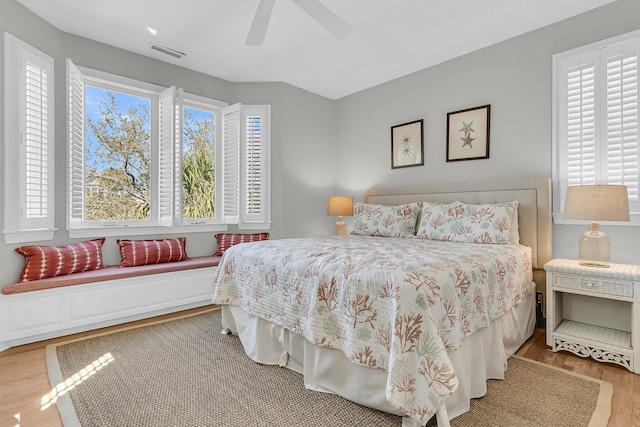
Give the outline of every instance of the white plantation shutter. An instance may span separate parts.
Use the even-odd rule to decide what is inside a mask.
[[[84,138],[84,78],[81,71],[75,66],[71,60],[67,59],[67,128],[69,156],[68,162],[69,168],[69,202],[68,229],[81,228],[84,220],[84,159],[85,155]]]
[[[607,49],[606,68],[606,87],[607,92],[606,103],[603,107],[606,111],[607,166],[609,184],[619,184],[627,186],[631,210],[638,213],[640,209],[638,194],[639,187],[638,126],[638,49],[637,43],[627,43],[623,46],[619,46],[615,49]]]
[[[173,120],[174,132],[173,145],[174,157],[172,174],[174,182],[173,200],[174,216],[174,225],[178,225],[182,224],[183,210],[182,196],[183,182],[183,169],[182,165],[183,145],[183,126],[184,120],[183,116],[184,112],[183,95],[183,88],[177,88],[173,112]]]
[[[53,81],[54,59],[7,33],[4,33],[4,71],[5,75],[4,142],[5,163],[4,198],[4,233],[5,243],[13,243],[38,240],[48,240],[53,237],[54,227],[54,206],[53,201],[54,179],[53,162],[54,158]]]
[[[268,204],[269,176],[269,140],[270,136],[269,119],[270,108],[266,106],[244,106],[243,111],[243,117],[245,138],[242,142],[241,149],[242,168],[240,184],[241,194],[241,213],[240,224],[257,223],[266,223],[270,221]]]
[[[557,158],[554,170],[554,204],[556,212],[561,212],[567,186],[589,184],[620,184],[627,185],[631,212],[640,212],[639,187],[638,123],[639,119],[638,96],[638,53],[640,49],[640,37],[638,31],[632,35],[554,56],[555,120],[554,144]]]
[[[224,222],[228,224],[237,223],[239,228],[268,228],[270,220],[270,106],[256,106],[236,104],[223,109],[223,200]]]
[[[53,153],[49,130],[49,86],[54,83],[50,79],[50,67],[42,65],[41,59],[29,52],[25,52],[25,59],[23,64],[25,95],[25,101],[22,113],[23,129],[22,141],[24,153],[25,175],[20,177],[25,179],[23,201],[25,211],[23,228],[45,228],[49,226],[49,211],[52,207],[49,203],[49,195],[53,189],[48,179],[53,178],[50,169],[50,163]]]
[[[595,68],[593,63],[589,63],[571,68],[567,73],[567,125],[566,129],[568,174],[568,185],[593,184],[595,180],[596,149],[595,144]]]
[[[240,131],[241,117],[241,104],[235,104],[223,109],[223,163],[222,161],[223,172],[222,176],[223,180],[223,211],[224,217],[223,222],[228,223],[237,223],[239,219],[240,171],[240,146],[243,136]]]
[[[245,217],[261,214],[261,201],[263,198],[262,192],[263,188],[262,181],[262,140],[261,136],[262,118],[257,115],[247,115],[245,118],[245,127],[246,141],[244,147],[244,160],[245,172],[242,174],[243,178],[243,188],[245,189],[244,206],[243,210]]]
[[[160,225],[165,226],[172,226],[175,212],[174,207],[175,182],[178,178],[174,175],[175,169],[175,162],[179,161],[180,157],[176,157],[175,141],[181,133],[176,134],[177,129],[180,125],[176,123],[176,110],[177,106],[176,97],[176,87],[170,87],[159,94],[159,165],[158,169],[159,179],[159,209]]]

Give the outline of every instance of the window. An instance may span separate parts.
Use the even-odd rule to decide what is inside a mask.
[[[185,100],[182,110],[183,123],[182,138],[182,184],[184,196],[182,202],[182,221],[198,221],[202,222],[215,219],[215,160],[216,122],[218,111],[209,108],[205,105],[201,105]]]
[[[5,133],[4,137],[5,163],[4,239],[6,244],[30,241],[51,240],[54,232],[53,185],[54,122],[53,117],[53,71],[54,59],[7,33],[4,33],[5,61],[5,102],[4,115]]]
[[[610,184],[626,185],[628,189],[630,209],[632,219],[631,224],[640,224],[640,183],[639,179],[640,165],[638,127],[640,110],[638,100],[638,79],[640,44],[640,30],[632,33],[555,55],[553,59],[554,73],[554,129],[553,133],[554,143],[554,220],[562,222],[562,211],[567,185]]]
[[[101,235],[120,235],[127,226],[127,233],[146,234],[165,232],[168,226],[175,232],[225,230],[228,224],[238,224],[239,228],[269,228],[268,181],[266,174],[262,179],[257,201],[261,215],[257,217],[240,214],[237,210],[247,190],[242,186],[248,175],[254,184],[256,172],[268,174],[269,149],[268,118],[264,113],[269,107],[236,105],[228,108],[225,103],[186,93],[174,87],[164,88],[76,66],[68,59],[69,135],[69,205],[68,226],[71,237],[89,237],[99,230]],[[223,119],[232,111],[242,118],[253,110],[260,112],[260,126],[251,142],[265,152],[250,166],[238,163],[228,170],[226,166],[234,163],[226,157],[244,153],[245,138],[226,138],[226,134],[239,136],[240,122],[237,123],[237,132],[229,132],[225,127],[236,125]]]
[[[84,197],[84,213],[86,222],[123,221],[150,221],[151,183],[151,142],[150,115],[152,98],[142,95],[122,92],[106,85],[91,85],[88,81],[85,85],[85,116]]]

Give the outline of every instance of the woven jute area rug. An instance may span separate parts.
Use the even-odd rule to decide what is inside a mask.
[[[237,337],[220,334],[220,310],[213,311],[48,346],[46,351],[47,365],[52,389],[49,400],[56,403],[65,427],[121,427],[198,426],[400,426],[402,418],[363,407],[337,396],[305,389],[302,376],[285,368],[256,364],[246,356]],[[612,384],[589,379],[513,356],[509,361],[505,380],[489,382],[487,396],[472,401],[471,411],[451,421],[452,426],[606,426],[610,413]]]

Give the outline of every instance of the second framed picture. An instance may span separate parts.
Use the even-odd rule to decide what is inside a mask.
[[[490,125],[490,104],[478,107],[447,113],[447,147],[446,162],[479,159],[485,159],[489,158]]]
[[[423,119],[391,127],[391,151],[392,169],[398,168],[424,165],[423,147]]]

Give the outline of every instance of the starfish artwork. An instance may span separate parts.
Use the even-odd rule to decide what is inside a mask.
[[[459,138],[463,141],[462,148],[468,146],[473,149],[472,142],[472,141],[476,139],[471,137],[471,132],[475,132],[475,130],[471,127],[473,123],[473,121],[469,122],[468,124],[463,121],[462,124],[462,128],[458,131],[464,133],[464,137]]]
[[[471,138],[468,132],[465,136],[460,138],[463,142],[462,148],[463,148],[468,145],[471,148],[473,148],[472,143],[472,141],[476,139],[477,138]]]
[[[401,140],[402,148],[401,150],[402,156],[406,157],[410,157],[412,155],[413,149],[412,139],[410,135],[406,134],[402,136]]]
[[[469,160],[489,158],[489,135],[490,113],[490,105],[487,105],[453,112],[447,114],[447,162],[461,160]]]
[[[470,126],[474,123],[473,122],[472,120],[469,124],[467,124],[463,121],[462,123],[463,125],[462,129],[458,130],[463,133],[464,131],[465,135],[473,131],[476,131]]]

